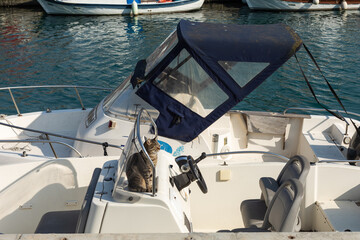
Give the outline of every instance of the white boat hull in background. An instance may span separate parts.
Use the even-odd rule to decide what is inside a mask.
[[[49,14],[74,15],[128,15],[132,14],[132,4],[127,4],[125,1],[111,0],[102,1],[98,0],[94,1],[82,0],[72,0],[68,1],[60,0],[38,0],[43,9]],[[152,2],[138,3],[137,6],[138,14],[156,14],[161,13],[180,12],[191,11],[200,9],[204,2],[204,0],[177,0],[179,1],[165,2]]]
[[[343,4],[325,4],[307,3],[287,1],[277,0],[247,0],[247,3],[250,9],[255,10],[265,10],[288,11],[307,11],[330,10],[360,10],[360,4],[346,4],[346,6]]]

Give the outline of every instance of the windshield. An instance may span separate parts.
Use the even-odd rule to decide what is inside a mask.
[[[146,108],[149,112],[153,118],[157,119],[159,112],[135,94],[136,90],[132,86],[130,82],[131,75],[113,92],[105,98],[103,108],[104,112],[108,115],[117,118],[134,120],[134,119],[141,107]]]
[[[171,33],[165,40],[146,60],[146,65],[145,76],[161,61],[162,61],[167,54],[175,47],[178,42],[177,36],[177,32],[175,31]]]
[[[203,69],[188,52],[187,50],[183,49],[179,54],[162,72],[154,81],[153,84],[164,92],[184,105],[188,108],[202,117],[206,117],[210,112],[225,102],[228,98],[227,94],[221,90],[221,89]]]
[[[235,80],[238,85],[242,88],[269,65],[269,63],[265,62],[242,62],[222,61],[217,62],[222,66],[227,73]]]
[[[132,86],[130,83],[131,76],[129,76],[118,88],[109,95],[108,95],[104,101],[104,112],[109,115],[119,118],[132,118],[136,115],[138,110],[140,106],[147,108],[150,112],[151,116],[155,118],[158,116],[158,112],[154,110],[151,106],[146,103],[135,94],[136,90]],[[157,49],[146,59],[146,63],[145,76],[156,66],[161,62],[164,58],[176,45],[178,41],[176,31],[173,31]]]

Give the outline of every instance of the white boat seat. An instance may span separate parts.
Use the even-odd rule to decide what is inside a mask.
[[[310,169],[310,163],[306,160],[300,156],[297,155],[290,158],[290,159],[283,168],[276,180],[270,177],[266,177],[260,178],[259,183],[262,192],[262,196],[261,198],[265,200],[266,205],[268,206],[277,190],[282,183],[289,179],[294,178],[298,179],[304,187],[305,185],[306,179]]]
[[[264,178],[260,178],[259,183],[262,194],[261,193],[261,198],[266,206],[267,207],[271,201],[280,185],[276,180],[270,177],[262,177]]]
[[[302,185],[300,181],[296,179],[287,179],[278,189],[268,207],[265,213],[262,223],[261,227],[253,226],[249,228],[244,228],[234,229],[233,232],[248,232],[265,231],[269,230],[279,232],[293,232],[297,230],[298,220],[298,214],[300,209],[300,205],[304,194]],[[264,201],[262,207],[266,207]],[[257,214],[262,213],[259,210]],[[244,214],[243,218],[247,216]]]
[[[261,228],[262,224],[263,224],[267,207],[264,200],[256,199],[250,199],[242,202],[240,208],[244,225],[247,228]]]
[[[36,229],[35,233],[75,233],[76,231],[76,226],[77,222],[80,212],[80,210],[74,210],[70,211],[57,211],[49,212],[43,215]]]
[[[34,233],[84,233],[87,220],[91,204],[91,201],[94,194],[96,185],[101,172],[101,168],[96,168],[94,171],[89,185],[82,205],[81,210],[57,211],[49,212],[43,215]]]
[[[304,187],[306,180],[310,167],[310,163],[303,158],[299,156],[294,156],[288,161],[278,176],[277,180],[270,177],[264,177],[259,180],[259,184],[262,192],[261,199],[251,199],[243,201],[240,208],[243,219],[244,226],[247,228],[254,227],[258,228],[262,226],[267,208],[272,200],[280,185],[287,180],[293,178],[298,179]],[[298,223],[297,230],[300,230],[301,227],[300,218],[298,218]]]

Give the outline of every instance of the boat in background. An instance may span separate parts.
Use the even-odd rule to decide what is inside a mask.
[[[47,14],[70,15],[128,15],[151,14],[193,11],[201,8],[205,0],[37,0]]]
[[[255,10],[264,10],[285,11],[305,11],[328,10],[360,10],[360,0],[246,0],[248,5],[250,9]]]

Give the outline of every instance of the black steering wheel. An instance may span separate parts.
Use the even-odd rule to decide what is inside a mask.
[[[207,186],[198,166],[196,161],[190,156],[188,156],[188,162],[192,176],[195,179],[191,179],[191,181],[197,181],[197,184],[203,193],[206,194],[208,191]]]

